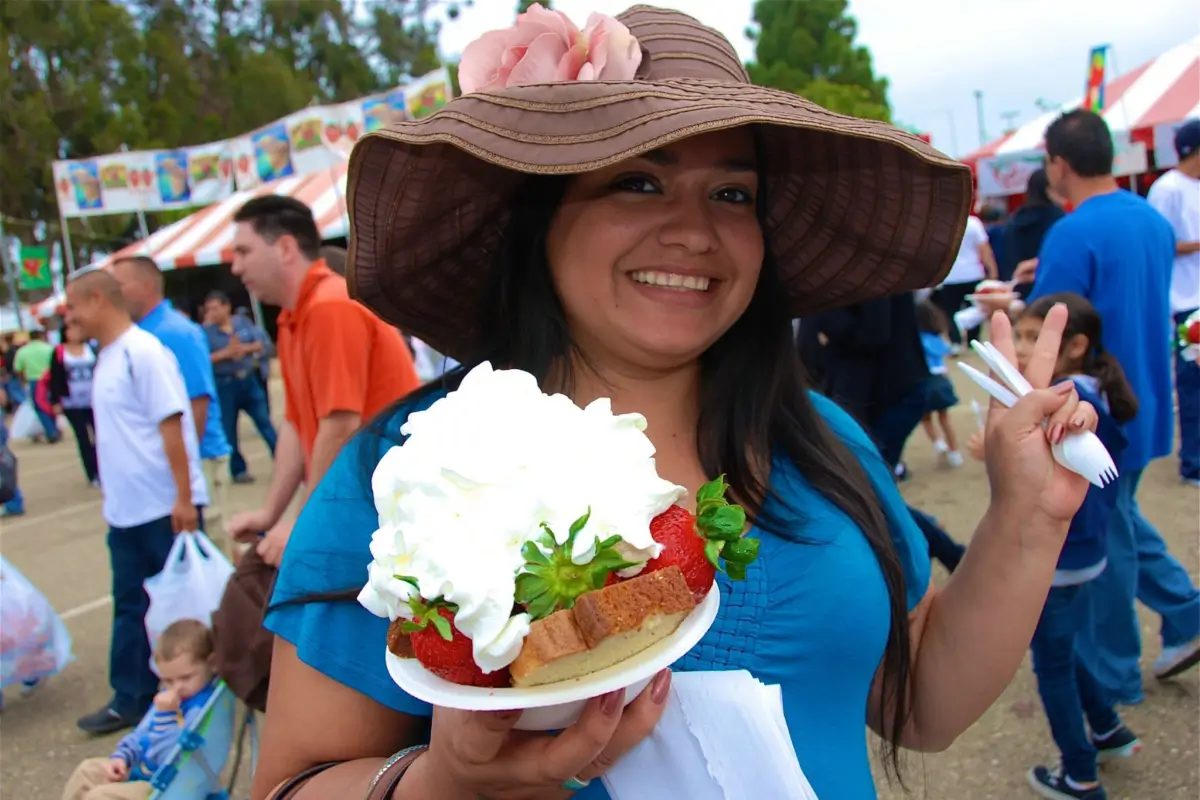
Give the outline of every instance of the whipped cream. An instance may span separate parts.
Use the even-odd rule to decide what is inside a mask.
[[[358,599],[371,613],[391,619],[412,618],[408,600],[415,593],[428,600],[440,597],[457,605],[456,627],[472,640],[474,660],[485,673],[505,668],[517,657],[530,624],[530,615],[513,612],[516,575],[525,563],[520,550],[548,524],[560,545],[566,541],[571,524],[590,510],[588,522],[577,536],[571,559],[583,565],[593,557],[599,540],[619,535],[618,548],[627,559],[644,563],[662,551],[650,534],[650,521],[686,494],[684,489],[658,477],[644,417],[637,414],[613,415],[609,399],[599,399],[582,409],[565,396],[542,394],[533,375],[517,370],[495,370],[485,362],[463,377],[459,389],[409,417],[400,431],[409,438],[383,455],[371,481],[380,524],[372,539],[368,580]],[[416,587],[398,576],[414,578]],[[640,565],[625,572],[636,575]]]

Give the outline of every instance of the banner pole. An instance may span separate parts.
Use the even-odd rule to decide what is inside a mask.
[[[71,275],[75,270],[75,262],[73,250],[68,224],[68,220],[63,214],[60,207],[59,213],[60,229],[64,255],[67,267],[67,276]]]
[[[21,311],[21,305],[18,290],[18,278],[16,270],[12,268],[10,249],[3,228],[3,217],[0,215],[0,264],[3,268],[9,292],[11,305],[15,313],[17,326],[22,331],[26,330]]]

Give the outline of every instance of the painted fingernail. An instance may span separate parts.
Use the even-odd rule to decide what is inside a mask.
[[[670,670],[662,670],[654,679],[651,688],[651,698],[654,703],[658,704],[662,704],[667,697],[670,685]]]
[[[1074,390],[1074,385],[1072,381],[1068,380],[1064,380],[1056,384],[1051,388],[1058,394],[1068,394]]]
[[[1061,423],[1056,423],[1051,427],[1050,434],[1050,439],[1053,444],[1057,444],[1061,442],[1064,428]]]
[[[623,689],[606,694],[602,699],[601,704],[601,710],[604,715],[611,717],[618,715],[622,709],[625,693]]]
[[[1083,417],[1077,417],[1073,419],[1071,424],[1075,428],[1083,428],[1086,423],[1086,419]]]

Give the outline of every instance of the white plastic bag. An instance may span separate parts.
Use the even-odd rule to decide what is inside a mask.
[[[186,532],[176,536],[161,572],[144,581],[144,587],[151,601],[144,621],[152,649],[160,634],[171,624],[182,619],[196,619],[210,626],[212,612],[219,606],[226,584],[233,571],[233,566],[220,550],[202,533]]]
[[[36,414],[31,401],[27,399],[19,405],[13,416],[10,427],[10,438],[17,440],[30,440],[39,435],[44,435],[44,430]]]
[[[72,661],[70,636],[62,621],[48,601],[21,572],[0,556],[0,688],[20,682],[28,682],[52,675],[60,671]]]

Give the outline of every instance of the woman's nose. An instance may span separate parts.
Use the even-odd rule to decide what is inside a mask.
[[[719,239],[706,202],[707,198],[681,198],[669,204],[665,212],[665,216],[659,228],[659,240],[664,246],[680,248],[689,253],[697,254],[714,252],[719,246]]]

